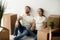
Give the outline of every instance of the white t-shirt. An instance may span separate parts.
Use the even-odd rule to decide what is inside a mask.
[[[36,30],[41,30],[43,27],[42,28],[43,22],[47,22],[45,21],[46,19],[46,17],[42,16],[43,17],[38,16],[36,17],[34,17],[34,18],[36,22]]]
[[[30,29],[32,21],[33,21],[33,17],[31,16],[27,16],[25,13],[22,17],[22,25],[26,27],[28,29]]]

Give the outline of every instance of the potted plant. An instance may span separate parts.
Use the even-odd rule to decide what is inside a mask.
[[[0,27],[1,25],[1,21],[5,8],[3,3],[2,5],[2,0],[0,0]]]
[[[54,27],[54,21],[50,21],[49,23],[48,21],[48,25],[52,30]]]

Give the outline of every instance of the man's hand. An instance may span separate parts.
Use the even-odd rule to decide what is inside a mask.
[[[31,27],[31,31],[34,31],[36,26],[35,20],[34,19],[31,25],[33,25]]]
[[[31,31],[34,31],[36,29],[32,27],[31,26]]]
[[[16,21],[15,26],[16,27],[20,26],[19,25],[18,21]]]
[[[18,16],[20,17],[16,20],[19,21],[22,19],[22,16]]]
[[[22,18],[20,15],[19,18],[16,20],[15,27],[18,27],[19,25],[19,23]]]

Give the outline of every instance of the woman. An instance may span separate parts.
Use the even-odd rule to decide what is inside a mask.
[[[39,30],[45,29],[43,28],[46,28],[46,21],[47,21],[45,16],[42,14],[44,14],[44,10],[41,8],[40,8],[37,10],[38,16],[34,17],[34,20],[33,27],[34,25],[33,30],[34,28],[38,31]],[[37,36],[36,39],[37,40]],[[32,29],[31,28],[31,30],[32,30]]]

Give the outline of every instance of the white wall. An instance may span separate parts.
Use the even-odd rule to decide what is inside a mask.
[[[43,8],[45,10],[45,13],[47,16],[51,14],[60,15],[60,0],[5,0],[7,4],[6,5],[7,5],[7,7],[4,13],[16,13],[20,15],[24,14],[24,8],[26,5],[29,5],[32,8],[32,12],[33,14],[32,15],[35,15],[36,13],[37,8]],[[4,0],[3,0],[4,1]]]
[[[8,12],[12,13],[23,14],[24,12],[24,7],[27,5],[29,5],[32,9],[33,14],[35,14],[38,7],[39,9],[40,7],[44,9],[45,10],[45,14],[48,14],[46,15],[51,14],[57,14],[58,15],[59,14],[60,16],[60,0],[6,0],[7,4],[7,10],[6,8],[5,13],[10,13]]]

